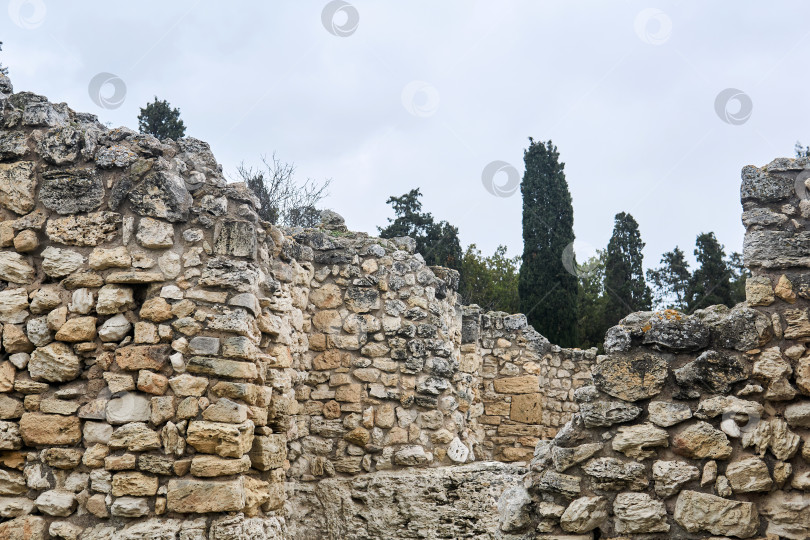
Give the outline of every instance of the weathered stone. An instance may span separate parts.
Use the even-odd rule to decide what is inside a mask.
[[[186,368],[191,373],[232,378],[255,379],[258,377],[258,371],[255,364],[248,362],[243,362],[212,357],[202,357],[196,356],[189,359]]]
[[[208,379],[201,377],[197,377],[187,374],[183,374],[169,379],[169,384],[176,396],[202,396],[205,392],[208,385]]]
[[[49,220],[46,226],[46,233],[51,241],[72,246],[89,246],[93,247],[105,242],[114,240],[121,218],[120,214],[112,212],[103,211],[84,215],[78,215]]]
[[[768,526],[765,533],[776,537],[797,540],[802,540],[810,537],[810,495],[795,491],[791,492],[775,491],[765,497],[759,507],[763,515],[767,518]]]
[[[608,501],[603,497],[583,497],[576,499],[570,503],[563,514],[560,519],[560,525],[564,531],[578,533],[585,533],[593,530],[600,526],[608,517]]]
[[[28,370],[32,378],[36,380],[45,380],[51,382],[64,382],[76,379],[81,371],[81,361],[66,344],[55,342],[36,349],[32,354],[28,364]]]
[[[241,474],[247,472],[251,466],[251,459],[247,456],[243,456],[238,459],[230,459],[222,458],[210,455],[197,455],[192,459],[191,468],[191,474],[198,477],[208,477],[227,476]]]
[[[655,455],[655,451],[649,450],[649,447],[668,447],[668,433],[650,423],[636,425],[619,427],[616,435],[613,439],[612,444],[613,449],[639,461],[646,459]]]
[[[738,351],[747,351],[765,344],[773,335],[773,330],[770,318],[757,310],[739,305],[732,309],[722,306],[714,306],[695,312],[695,316],[699,317],[711,328],[713,341],[716,346],[732,349]]]
[[[654,396],[660,393],[668,373],[668,364],[666,358],[647,352],[641,352],[634,354],[614,353],[593,368],[593,380],[598,389],[610,395],[626,401],[636,401]]]
[[[240,424],[232,424],[202,421],[192,421],[189,425],[187,433],[187,443],[193,447],[199,452],[211,454],[217,454],[223,457],[231,457],[238,458],[250,451],[254,441],[254,423],[249,420]]]
[[[111,424],[116,425],[125,424],[131,422],[145,422],[150,420],[151,416],[150,402],[146,397],[130,392],[109,401],[106,408],[106,420]]]
[[[536,473],[530,473],[528,478],[530,489],[541,493],[546,492],[559,494],[569,499],[573,499],[579,495],[581,491],[581,479],[575,476],[563,474],[550,470],[543,470]]]
[[[630,421],[638,417],[641,413],[643,409],[627,403],[615,401],[596,401],[594,402],[580,404],[580,411],[585,427],[607,427],[617,423],[621,423]]]
[[[142,473],[133,471],[117,472],[112,478],[112,495],[117,497],[122,496],[153,496],[157,493],[159,480],[156,476],[146,475]]]
[[[149,428],[144,422],[133,422],[115,429],[108,442],[110,449],[126,449],[133,452],[139,452],[158,449],[161,445],[160,439],[157,433]]]
[[[577,446],[573,448],[563,448],[555,445],[551,447],[551,455],[555,470],[558,472],[563,472],[569,468],[591,457],[598,452],[605,446],[601,443],[591,443]]]
[[[699,421],[677,432],[673,438],[673,450],[676,454],[695,459],[727,459],[731,454],[732,450],[727,437],[723,432],[715,429],[708,423]]]
[[[763,457],[768,449],[778,460],[786,460],[792,458],[798,450],[801,438],[790,430],[785,420],[778,418],[772,418],[768,420],[759,420],[742,432],[742,448],[754,447],[759,456]]]
[[[103,248],[95,248],[91,253],[88,259],[88,265],[95,270],[104,270],[110,268],[129,268],[131,264],[132,259],[126,247],[121,247],[105,249]]]
[[[531,375],[524,375],[526,376],[500,378],[493,381],[495,391],[499,393],[510,394],[523,394],[536,393],[539,389],[539,381],[537,376]]]
[[[50,171],[42,174],[43,180],[40,190],[39,197],[45,207],[60,214],[75,214],[81,212],[92,212],[101,206],[104,196],[104,190],[101,179],[96,176],[92,170],[73,169],[64,171]]]
[[[752,276],[746,279],[745,287],[747,304],[752,307],[757,306],[767,306],[773,303],[775,299],[773,288],[770,279],[765,276]]]
[[[26,258],[17,253],[11,252],[0,252],[0,279],[17,284],[26,284],[31,283],[34,279],[35,273],[34,269]]]
[[[45,273],[52,277],[63,277],[74,272],[80,268],[84,262],[84,258],[81,254],[71,250],[61,249],[49,246],[41,254],[43,258],[42,264],[42,268]]]
[[[26,493],[27,490],[26,481],[23,474],[13,471],[9,471],[0,469],[0,495],[20,495]]]
[[[171,222],[180,222],[188,220],[188,214],[193,202],[192,198],[185,186],[183,179],[175,173],[168,171],[162,171],[149,174],[128,196],[133,210],[143,216],[149,216],[155,218],[164,219]]]
[[[30,499],[23,497],[0,497],[0,517],[7,518],[11,518],[31,514],[34,508],[34,503]],[[0,524],[0,530],[2,530],[2,524]],[[2,538],[9,538],[5,536]]]
[[[119,517],[134,518],[148,515],[149,511],[148,499],[139,497],[132,497],[126,496],[116,498],[110,508],[110,513],[114,516]]]
[[[117,314],[106,321],[99,327],[98,332],[99,338],[105,342],[113,342],[122,340],[131,330],[132,326],[123,314]]]
[[[14,422],[0,421],[0,450],[6,451],[9,450],[17,450],[21,448],[23,443],[18,423]]]
[[[539,393],[531,394],[519,394],[512,397],[510,412],[510,418],[515,421],[530,424],[538,424],[542,423],[543,406],[545,402],[543,394]]]
[[[247,221],[243,221],[228,219],[217,221],[214,233],[214,254],[237,257],[255,257],[257,244],[256,230],[254,225]]]
[[[28,161],[23,161],[9,164],[0,164],[0,205],[19,214],[27,214],[34,209],[36,202],[35,196],[37,183],[34,173],[36,167],[35,163]]]
[[[731,487],[735,493],[741,493],[765,491],[769,491],[773,483],[770,476],[767,465],[759,458],[753,457],[748,459],[737,461],[728,465],[725,475],[729,482]]]
[[[652,472],[655,483],[654,488],[657,495],[663,498],[666,498],[677,494],[685,484],[697,479],[700,475],[699,469],[685,462],[677,461],[659,461],[654,462],[652,468]]]
[[[634,490],[643,489],[649,484],[644,466],[635,462],[625,462],[615,458],[606,457],[591,459],[582,468],[584,472],[593,478],[594,486],[600,489],[615,490],[629,489]]]
[[[616,532],[620,534],[634,534],[643,533],[666,532],[670,531],[670,526],[667,522],[667,514],[663,502],[655,500],[645,493],[621,493],[616,496],[613,504],[614,524]]]
[[[136,238],[141,245],[147,248],[154,249],[164,249],[174,246],[174,228],[172,224],[146,217],[139,220],[138,230],[136,234]]]
[[[28,315],[28,296],[27,291],[23,288],[14,288],[0,291],[0,322],[5,323],[18,324],[23,322]]]
[[[99,315],[112,315],[129,309],[134,303],[133,292],[131,288],[117,285],[105,285],[99,290],[97,302],[96,310]]]
[[[745,368],[738,358],[711,350],[703,353],[695,360],[676,370],[675,375],[684,397],[691,398],[699,397],[701,389],[711,393],[724,394],[729,393],[732,384],[747,379],[747,374]]]
[[[246,496],[242,477],[232,480],[209,480],[173,479],[169,481],[167,493],[167,509],[172,512],[185,513],[203,513],[241,511],[245,506]]]
[[[29,515],[27,516],[22,516],[0,524],[0,538],[7,540],[45,540],[48,538],[47,529],[47,523],[42,517]]]
[[[248,408],[244,405],[232,401],[226,398],[223,398],[206,408],[203,412],[203,419],[212,422],[222,422],[239,424],[247,420],[248,412]]]
[[[708,347],[710,335],[709,328],[698,319],[674,310],[666,310],[655,313],[649,320],[649,328],[644,332],[642,343],[667,350],[678,352],[695,351]]]
[[[170,350],[168,346],[162,345],[139,345],[135,346],[129,346],[117,349],[115,357],[117,365],[121,368],[129,371],[148,370],[160,371],[165,364],[168,358]]]
[[[80,423],[78,417],[35,413],[24,413],[20,421],[20,433],[27,446],[72,445],[78,443],[81,439]]]
[[[755,534],[759,526],[759,518],[755,504],[748,502],[736,501],[698,492],[685,490],[680,493],[676,502],[674,514],[675,521],[690,533],[705,531],[715,535],[747,538]]]
[[[79,317],[68,319],[55,335],[56,340],[68,342],[74,342],[91,341],[95,339],[96,335],[96,317]]]

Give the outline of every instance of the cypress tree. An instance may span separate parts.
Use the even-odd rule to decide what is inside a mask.
[[[529,138],[530,144],[524,151],[525,171],[521,185],[523,204],[522,224],[524,247],[518,285],[520,308],[534,328],[553,343],[568,347],[577,345],[577,315],[578,281],[576,276],[566,270],[563,264],[563,253],[566,247],[574,242],[572,200],[557,149],[550,140],[546,143]]]
[[[700,234],[696,240],[695,256],[699,265],[690,279],[687,294],[689,312],[713,305],[722,304],[730,307],[734,305],[733,293],[731,283],[731,272],[725,260],[724,248],[718,241],[713,232]]]
[[[637,222],[629,213],[621,212],[615,216],[614,230],[607,247],[605,263],[605,285],[606,299],[604,311],[605,322],[607,327],[614,325],[623,317],[635,311],[647,310],[651,308],[651,292],[644,277],[642,248],[646,245],[642,241]]]
[[[655,286],[655,304],[658,309],[675,309],[683,311],[687,309],[687,291],[691,274],[683,251],[676,246],[671,252],[664,253],[660,261],[660,268],[648,270],[648,280]]]

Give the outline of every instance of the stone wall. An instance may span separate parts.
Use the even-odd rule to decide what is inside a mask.
[[[498,535],[497,512],[488,517],[509,481],[522,475],[537,441],[552,436],[576,409],[573,392],[588,381],[595,354],[554,347],[527,325],[524,316],[489,313],[458,305],[456,272],[426,265],[409,238],[385,240],[347,231],[340,216],[326,212],[319,229],[282,229],[258,219],[255,199],[243,184],[227,184],[207,144],[192,138],[166,142],[122,128],[109,130],[94,118],[30,93],[13,93],[8,79],[0,77],[0,528],[0,538],[167,538],[194,539],[339,537],[388,503],[381,493],[394,494],[417,479],[431,479],[423,488],[441,498],[454,524],[438,525],[445,518],[425,515],[430,498],[412,507],[412,536],[447,537]],[[352,493],[354,508],[342,521],[329,499],[333,493]],[[371,525],[356,537],[385,538],[384,530]],[[512,465],[479,463],[484,460],[516,462]]]
[[[747,302],[732,309],[716,306],[687,315],[678,312],[634,313],[608,332],[605,344],[607,354],[598,358],[593,370],[593,385],[580,388],[575,395],[581,409],[553,440],[538,442],[522,494],[524,504],[514,504],[502,520],[502,530],[535,538],[558,538],[565,533],[572,538],[662,538],[757,537],[803,539],[810,537],[810,399],[810,352],[806,349],[810,338],[808,271],[810,248],[807,230],[810,207],[807,197],[808,160],[779,159],[764,167],[745,167],[742,174],[743,222],[747,229],[744,248],[745,263],[755,274],[746,284]]]
[[[286,437],[293,394],[290,379],[291,356],[307,348],[302,313],[290,300],[303,271],[281,253],[288,242],[280,230],[257,219],[252,195],[240,184],[227,185],[207,145],[191,138],[169,143],[125,129],[108,130],[93,118],[29,93],[12,94],[8,80],[0,77],[0,124],[0,319],[3,352],[0,373],[0,539],[78,538],[148,538],[281,538],[283,524]]]

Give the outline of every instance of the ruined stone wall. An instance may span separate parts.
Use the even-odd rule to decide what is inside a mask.
[[[745,167],[742,174],[743,222],[747,229],[744,247],[745,264],[755,273],[746,284],[747,302],[730,309],[716,306],[687,315],[678,312],[634,313],[608,332],[605,344],[607,354],[596,359],[592,384],[576,391],[580,410],[553,440],[538,442],[524,488],[506,492],[510,510],[502,515],[501,531],[527,538],[558,538],[565,533],[574,538],[662,538],[757,537],[803,539],[810,537],[810,399],[810,358],[809,279],[810,245],[807,229],[810,210],[805,182],[808,177],[807,160],[779,159],[764,167]]]
[[[123,128],[108,130],[94,118],[30,93],[13,94],[8,79],[0,80],[0,538],[160,538],[201,539],[345,537],[348,529],[359,538],[381,538],[396,519],[372,520],[362,529],[354,519],[392,508],[381,493],[417,499],[393,512],[414,525],[402,537],[453,537],[496,534],[498,522],[494,508],[504,488],[521,475],[538,439],[552,436],[575,410],[574,390],[589,380],[594,353],[559,349],[526,325],[525,317],[486,312],[458,305],[456,272],[427,266],[409,238],[385,240],[347,231],[340,217],[327,212],[319,229],[281,229],[258,219],[255,199],[243,184],[227,184],[207,144],[193,139],[164,142]],[[443,499],[444,512],[427,517],[426,510]],[[333,498],[337,493],[347,511],[344,522]],[[478,463],[484,460],[517,462],[513,465]],[[421,486],[409,495],[397,489]]]
[[[192,138],[166,143],[125,129],[108,130],[94,119],[30,93],[12,94],[9,81],[0,77],[0,319],[3,352],[0,373],[0,539],[85,538],[282,538],[286,441],[292,402],[291,357],[307,348],[302,315],[291,300],[303,271],[281,252],[288,242],[279,229],[258,220],[251,194],[240,184],[227,185],[207,145]]]

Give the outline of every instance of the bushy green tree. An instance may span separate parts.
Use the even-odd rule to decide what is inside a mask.
[[[518,275],[520,260],[520,256],[508,257],[506,246],[500,245],[492,256],[484,257],[475,244],[470,244],[461,259],[459,291],[465,304],[476,304],[487,310],[503,311],[509,313],[516,313],[519,309],[518,286]]]
[[[605,333],[609,327],[605,325],[604,311],[606,300],[604,286],[605,264],[605,250],[598,250],[596,256],[591,257],[579,268],[578,323],[580,335],[579,346],[584,349],[592,347],[601,347],[604,340]]]
[[[690,278],[687,293],[687,305],[689,312],[718,304],[730,306],[734,305],[731,283],[732,272],[727,265],[723,246],[719,243],[713,232],[699,234],[696,240],[695,254],[698,266]]]
[[[153,102],[140,109],[140,113],[138,117],[139,132],[152,135],[156,137],[160,140],[169,139],[177,139],[182,138],[185,134],[186,128],[180,116],[180,112],[179,108],[172,108],[170,104],[165,100],[159,100],[156,96]]]
[[[422,205],[419,199],[422,195],[420,189],[416,188],[398,197],[392,196],[385,202],[393,207],[396,218],[388,219],[389,225],[378,228],[382,238],[391,238],[403,236],[409,236],[416,241],[416,249],[424,258],[427,264],[447,267],[458,270],[461,264],[462,254],[457,227],[451,225],[446,221],[436,221],[430,212],[422,212]]]
[[[605,278],[604,282],[606,299],[604,311],[605,324],[609,327],[614,325],[627,314],[638,311],[651,309],[651,292],[645,280],[642,251],[645,244],[641,239],[638,224],[630,214],[622,212],[615,216],[613,233],[607,247],[605,258]]]
[[[520,310],[525,313],[530,324],[553,343],[568,347],[577,345],[578,280],[574,273],[567,271],[563,263],[563,256],[567,246],[574,242],[572,201],[564,171],[564,163],[560,162],[558,150],[551,141],[543,142],[529,138],[530,144],[524,151],[525,172],[521,184],[523,207],[522,225],[524,248],[519,277]]]
[[[691,274],[683,251],[676,246],[672,251],[664,253],[660,261],[661,266],[655,269],[651,269],[647,271],[648,281],[653,285],[654,293],[654,304],[657,309],[674,309],[682,311],[687,310],[687,291]]]

